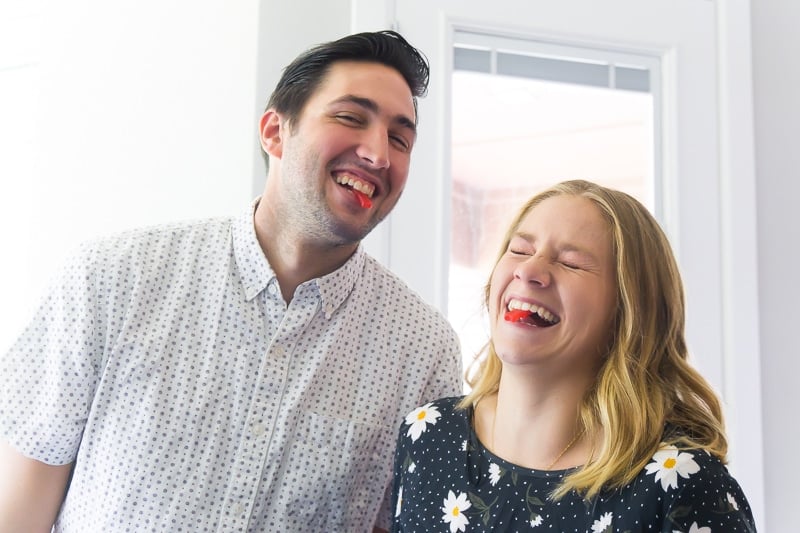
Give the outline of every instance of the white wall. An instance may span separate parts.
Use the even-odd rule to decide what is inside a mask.
[[[37,65],[39,56],[38,19],[39,6],[34,2],[25,5],[19,0],[0,7],[0,247],[4,256],[0,264],[0,351],[5,347],[22,323],[20,307],[28,307],[29,284],[31,280],[28,249],[34,213],[33,183],[35,179],[34,162],[37,156],[36,129],[32,118],[35,114],[41,69]]]
[[[0,35],[25,25],[11,48],[4,48],[6,56],[25,56],[26,68],[0,70],[0,94],[17,96],[0,104],[2,153],[0,240],[6,265],[0,267],[0,350],[15,336],[50,274],[66,253],[82,240],[127,228],[175,220],[236,213],[252,199],[253,139],[257,131],[254,109],[257,65],[258,1],[250,0],[223,3],[209,0],[154,0],[107,2],[100,0],[1,0]],[[15,43],[36,49],[27,53]]]
[[[798,531],[797,504],[800,499],[800,426],[797,419],[800,406],[800,352],[797,335],[800,318],[800,284],[798,278],[800,259],[800,221],[797,216],[800,198],[800,80],[800,34],[797,30],[800,19],[800,4],[794,0],[752,0],[751,5],[752,15],[758,223],[758,249],[751,252],[757,255],[759,268],[761,345],[765,471],[765,496],[767,523],[771,532]]]

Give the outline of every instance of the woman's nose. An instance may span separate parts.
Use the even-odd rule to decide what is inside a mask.
[[[551,264],[547,259],[538,254],[529,256],[526,260],[519,263],[515,269],[514,276],[522,281],[529,283],[534,283],[543,287],[548,286],[551,282]]]

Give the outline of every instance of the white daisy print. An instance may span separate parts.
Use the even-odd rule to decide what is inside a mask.
[[[602,515],[601,515],[599,519],[595,520],[593,524],[591,529],[592,533],[603,533],[611,525],[613,516],[611,512],[608,512]]]
[[[492,486],[496,485],[502,476],[503,472],[497,464],[491,463],[489,468],[490,482]]]
[[[467,440],[464,440],[462,443],[461,449],[462,451],[466,451],[467,449]]]
[[[697,523],[698,522],[693,522],[688,532],[689,533],[712,533],[710,527],[699,527]],[[674,529],[673,533],[680,533],[682,532],[676,531]]]
[[[416,409],[407,415],[404,422],[410,426],[406,435],[411,437],[412,441],[416,441],[427,428],[427,424],[434,425],[441,415],[437,409],[433,405],[433,403],[429,403]]]
[[[679,452],[675,446],[667,446],[658,451],[653,457],[653,462],[646,466],[646,474],[655,474],[655,481],[661,481],[662,488],[667,491],[669,487],[673,488],[677,488],[678,482],[678,475],[687,479],[693,474],[697,473],[700,469],[699,465],[693,460],[693,455],[685,452]]]
[[[416,467],[416,466],[415,462],[411,462],[408,466],[407,470],[409,473],[413,473],[415,471]]]
[[[399,516],[401,511],[403,489],[402,484],[399,488],[398,493],[397,502],[396,506],[395,517]]]
[[[543,519],[541,515],[536,515],[535,518],[532,518],[529,523],[530,523],[530,527],[536,527],[542,524],[543,523]]]
[[[444,514],[442,518],[444,522],[450,524],[450,532],[455,533],[458,531],[464,532],[469,522],[467,516],[462,512],[471,507],[471,505],[465,493],[460,493],[457,498],[451,489],[443,502],[443,506],[442,510]]]
[[[726,498],[728,502],[731,509],[735,510],[739,510],[738,504],[732,494],[728,493],[726,493]]]

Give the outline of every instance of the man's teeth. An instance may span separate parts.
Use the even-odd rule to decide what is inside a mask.
[[[364,194],[371,199],[375,189],[373,185],[363,181],[359,180],[347,175],[339,175],[335,178],[337,183],[348,186]]]
[[[516,309],[530,312],[536,314],[548,322],[554,324],[558,322],[557,317],[543,307],[540,307],[530,303],[517,300],[511,300],[508,304],[508,310],[514,310]]]

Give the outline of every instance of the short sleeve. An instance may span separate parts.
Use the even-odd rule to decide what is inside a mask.
[[[22,454],[48,464],[67,464],[75,459],[94,391],[102,349],[97,283],[92,267],[94,254],[86,245],[71,257],[60,270],[48,288],[30,323],[0,361],[0,432],[9,443]]]
[[[754,521],[749,503],[739,484],[729,473],[727,469],[718,459],[703,451],[693,452],[700,467],[698,474],[690,477],[667,511],[667,520],[670,525],[669,532],[707,531],[707,527],[712,531],[723,531],[727,533],[756,533]]]

